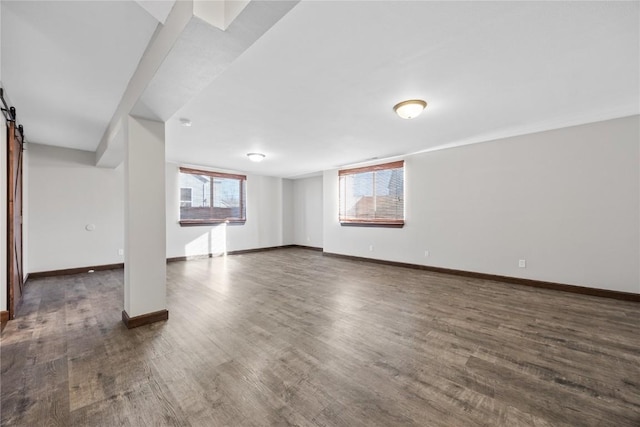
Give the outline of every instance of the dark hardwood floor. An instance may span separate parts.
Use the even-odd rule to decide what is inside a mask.
[[[1,336],[1,426],[170,426],[248,426],[279,425],[320,426],[640,426],[640,304],[327,257],[316,251],[295,248],[168,264],[168,297],[169,321],[129,330],[122,324],[123,270],[114,270],[30,280],[17,320],[9,322]]]

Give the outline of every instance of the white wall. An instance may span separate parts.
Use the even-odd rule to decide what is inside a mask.
[[[47,271],[124,262],[117,250],[124,247],[124,175],[122,166],[116,169],[94,167],[92,153],[29,143],[29,193],[28,198],[30,222],[24,233],[29,235],[29,248],[26,257],[29,261],[29,272]],[[279,178],[249,175],[247,185],[247,221],[245,225],[181,227],[178,223],[179,213],[178,164],[166,163],[167,257],[191,256],[237,250],[276,246],[293,243],[292,220],[283,213],[284,208],[293,204],[292,196],[293,182]],[[86,231],[87,224],[95,224],[95,231]]]
[[[296,216],[294,210],[295,205],[294,198],[294,185],[295,181],[290,179],[282,179],[283,197],[283,206],[282,225],[283,235],[282,244],[287,245],[294,244],[294,222]]]
[[[189,226],[179,226],[179,164],[167,163],[166,175],[167,231],[167,258],[213,254],[220,254],[230,251],[285,245],[285,236],[289,236],[291,232],[285,230],[283,208],[286,204],[290,205],[289,196],[284,193],[290,192],[291,185],[281,178],[252,175],[247,175],[246,194],[247,201],[246,210],[247,219],[244,225]],[[215,171],[237,173],[233,171],[217,170]],[[208,170],[203,167],[193,166],[195,168]]]
[[[325,171],[324,176],[324,250],[328,252],[532,279],[636,293],[640,293],[640,181],[639,162],[640,118],[635,116],[410,156],[405,159],[406,224],[403,229],[351,227],[340,227],[337,218],[337,171]],[[527,259],[526,269],[518,268],[518,259]]]
[[[323,176],[317,176],[309,178],[294,180],[293,185],[294,217],[293,221],[294,227],[294,243],[299,245],[323,248]]]
[[[117,254],[119,249],[124,247],[124,186],[122,166],[116,169],[99,168],[94,166],[94,153],[77,150],[33,144],[28,144],[28,187],[28,205],[29,221],[26,231],[29,241],[27,256],[30,272],[46,271],[123,262],[123,257]],[[85,227],[90,224],[95,225],[95,231],[87,231]]]

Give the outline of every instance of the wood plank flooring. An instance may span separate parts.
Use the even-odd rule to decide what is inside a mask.
[[[640,304],[327,257],[316,251],[294,248],[168,264],[168,321],[130,330],[122,325],[123,270],[30,280],[17,320],[8,323],[1,338],[1,426],[289,426],[640,426]]]

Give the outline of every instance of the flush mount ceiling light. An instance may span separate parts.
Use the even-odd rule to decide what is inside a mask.
[[[247,156],[251,161],[256,162],[260,162],[266,157],[264,154],[260,153],[248,153]]]
[[[192,121],[186,118],[182,118],[181,117],[180,122],[183,127],[191,127],[192,125]]]
[[[403,119],[411,119],[416,117],[421,114],[424,109],[427,105],[426,101],[416,99],[414,100],[408,100],[401,102],[397,104],[393,107],[394,111]]]

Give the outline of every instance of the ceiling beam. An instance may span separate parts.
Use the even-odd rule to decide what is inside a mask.
[[[122,122],[129,114],[146,119],[165,122],[189,101],[201,92],[235,60],[295,6],[299,0],[275,1],[251,1],[246,0],[200,1],[185,0],[176,2],[164,25],[157,30],[135,73],[115,114],[96,151],[96,165],[103,167],[117,167],[123,160],[124,135],[119,131]]]
[[[122,120],[127,118],[133,107],[142,94],[193,15],[193,4],[192,0],[184,1],[176,1],[163,26],[159,25],[127,87],[123,96],[96,150],[96,165],[102,167],[117,167],[122,161],[124,151],[124,139],[117,137],[121,127]]]
[[[135,0],[138,4],[159,22],[159,23],[164,24],[169,14],[173,7],[175,0]]]

